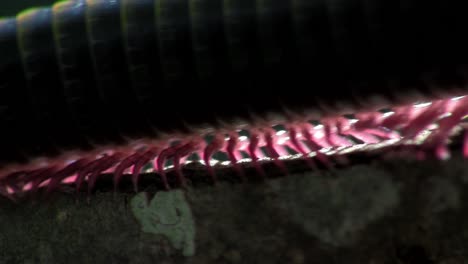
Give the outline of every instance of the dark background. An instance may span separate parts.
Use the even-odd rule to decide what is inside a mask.
[[[2,0],[4,1],[0,1],[0,17],[8,16],[12,16],[25,9],[33,7],[49,6],[58,1],[50,0]]]

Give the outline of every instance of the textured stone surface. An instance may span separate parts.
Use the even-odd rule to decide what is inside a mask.
[[[462,158],[456,157],[448,161],[380,161],[327,171],[318,171],[291,175],[258,183],[221,183],[216,186],[205,185],[167,192],[114,195],[106,192],[96,192],[88,203],[85,196],[80,197],[70,194],[60,194],[48,200],[29,201],[18,204],[2,201],[0,209],[0,263],[253,263],[465,263],[468,259],[468,213],[468,166]]]

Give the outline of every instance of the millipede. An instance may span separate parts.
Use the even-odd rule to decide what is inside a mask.
[[[130,179],[137,192],[141,173],[150,173],[161,181],[165,190],[186,182],[182,169],[194,164],[206,170],[206,177],[216,183],[220,168],[232,168],[239,177],[245,177],[244,171],[248,166],[263,176],[266,164],[272,165],[279,171],[287,173],[287,162],[297,159],[311,167],[332,166],[335,158],[372,149],[411,149],[417,155],[448,159],[449,146],[455,137],[460,138],[464,156],[468,158],[468,135],[465,124],[468,111],[467,85],[468,59],[465,15],[468,10],[467,1],[405,0],[222,0],[70,0],[59,2],[50,7],[28,9],[13,17],[0,20],[0,177],[0,194],[13,200],[38,190],[55,191],[64,185],[91,192],[102,174],[113,174],[113,187],[117,190],[122,179]]]

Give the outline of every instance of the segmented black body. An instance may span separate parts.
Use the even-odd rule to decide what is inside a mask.
[[[0,82],[1,160],[6,161],[42,154],[51,154],[67,148],[87,147],[91,144],[121,141],[125,138],[154,134],[154,130],[166,132],[186,130],[186,125],[216,124],[217,120],[229,121],[237,117],[249,119],[251,114],[262,116],[272,112],[281,112],[285,108],[298,111],[315,108],[319,104],[345,101],[360,105],[373,95],[383,95],[389,99],[415,90],[430,97],[435,92],[449,93],[449,89],[466,87],[466,68],[468,61],[465,14],[468,10],[468,1],[408,0],[403,1],[387,0],[139,0],[75,0],[56,4],[51,8],[37,9],[20,14],[15,18],[0,20]]]

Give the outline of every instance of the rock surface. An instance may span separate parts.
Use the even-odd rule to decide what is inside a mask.
[[[0,263],[298,263],[434,263],[455,264],[468,262],[468,169],[467,162],[458,156],[446,161],[424,161],[382,160],[345,168],[294,174],[257,183],[242,184],[221,182],[215,186],[208,185],[146,194],[119,193],[116,197],[110,192],[96,192],[88,202],[86,198],[64,193],[47,200],[27,201],[17,204],[3,200],[0,209]]]

